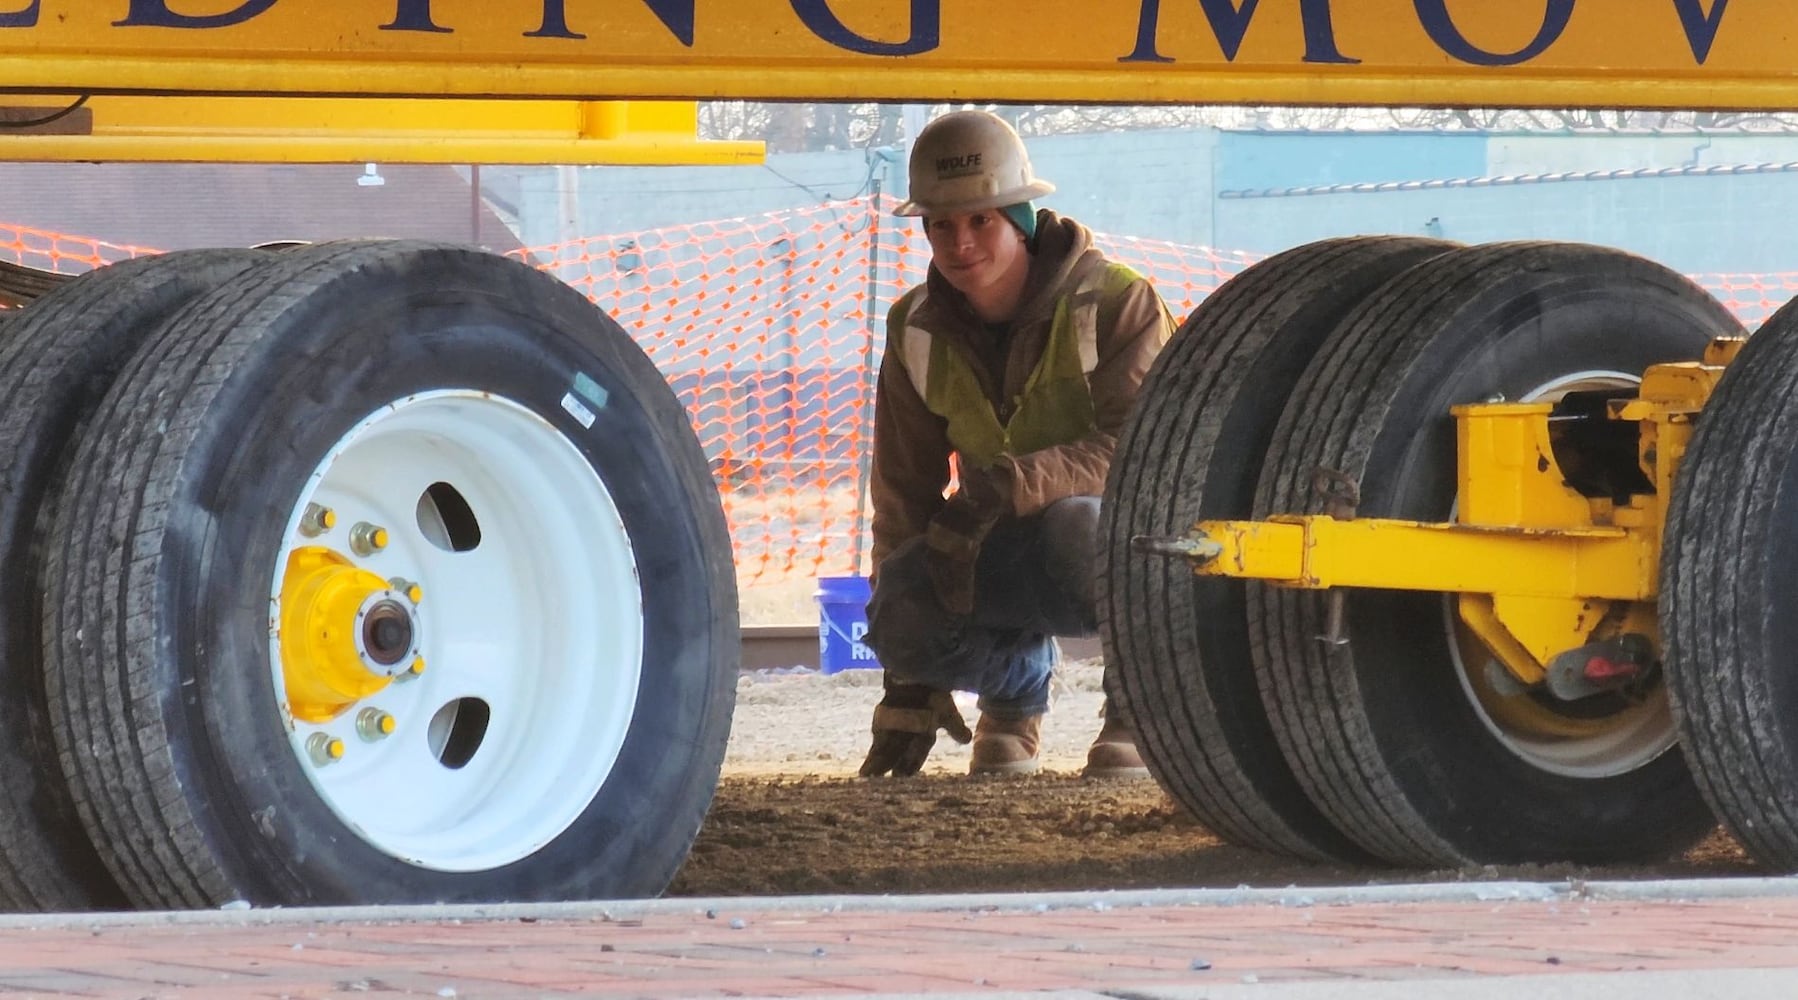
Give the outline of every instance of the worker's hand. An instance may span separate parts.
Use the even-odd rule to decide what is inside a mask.
[[[1012,475],[1009,465],[998,465],[988,468],[971,468],[963,472],[959,489],[932,519],[926,529],[926,567],[939,600],[948,613],[965,616],[971,614],[974,601],[975,566],[981,546],[996,521],[1012,512]]]
[[[926,529],[926,549],[925,566],[937,597],[945,610],[952,614],[964,616],[972,614],[976,564],[981,545],[997,520],[997,515],[987,512],[956,493],[932,519]]]
[[[894,684],[889,682],[882,702],[876,706],[873,719],[871,747],[859,771],[859,776],[910,776],[918,773],[935,744],[939,730],[945,730],[959,743],[968,744],[973,737],[949,692],[918,685]]]
[[[1014,478],[1013,465],[1003,458],[992,466],[962,470],[957,496],[963,497],[979,511],[997,518],[1011,513],[1013,508]]]

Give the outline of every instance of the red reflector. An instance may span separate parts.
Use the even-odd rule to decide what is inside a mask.
[[[1631,678],[1639,674],[1641,669],[1639,665],[1628,661],[1616,661],[1596,656],[1588,659],[1584,669],[1584,675],[1587,680],[1597,682]]]

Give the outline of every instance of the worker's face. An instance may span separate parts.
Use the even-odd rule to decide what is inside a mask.
[[[983,293],[1005,286],[1020,268],[1027,269],[1027,253],[1023,235],[997,208],[969,212],[926,217],[925,227],[935,266],[956,289],[971,298],[981,298]]]

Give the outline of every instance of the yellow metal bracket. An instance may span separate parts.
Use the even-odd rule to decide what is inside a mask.
[[[1671,497],[1673,476],[1681,463],[1695,428],[1693,423],[1732,360],[1746,343],[1746,337],[1722,337],[1712,340],[1700,362],[1655,365],[1646,372],[1638,398],[1611,404],[1612,419],[1638,422],[1641,428],[1640,463],[1661,498]]]
[[[94,97],[75,107],[72,98],[0,94],[0,161],[162,161],[330,163],[363,162],[478,164],[754,165],[764,161],[761,142],[700,140],[697,136],[697,105],[689,101],[590,101],[366,98]]]
[[[1317,515],[1271,517],[1263,521],[1203,521],[1183,539],[1146,540],[1143,549],[1188,557],[1199,574],[1260,580],[1271,585],[1310,589],[1357,587],[1438,592],[1455,595],[1461,622],[1516,680],[1527,687],[1541,684],[1557,654],[1632,635],[1658,643],[1654,606],[1665,507],[1697,415],[1743,342],[1740,338],[1718,338],[1700,361],[1652,366],[1633,397],[1610,402],[1603,416],[1636,424],[1638,464],[1650,488],[1628,497],[1586,496],[1567,483],[1550,430],[1552,403],[1494,403],[1457,406],[1457,522],[1443,523]]]

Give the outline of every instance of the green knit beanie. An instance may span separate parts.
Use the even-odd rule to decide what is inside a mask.
[[[1002,207],[1000,210],[1004,216],[1018,228],[1028,241],[1034,240],[1037,230],[1037,215],[1036,210],[1031,202],[1023,202]]]

